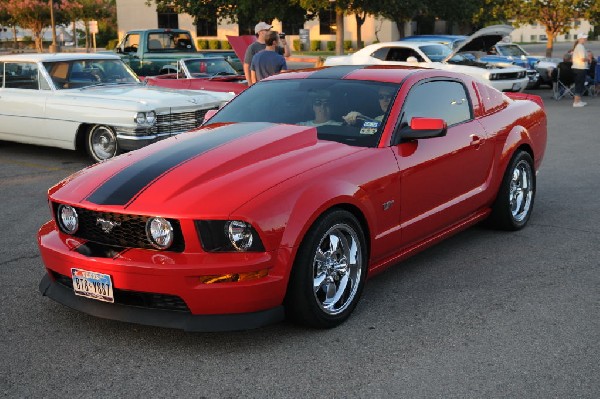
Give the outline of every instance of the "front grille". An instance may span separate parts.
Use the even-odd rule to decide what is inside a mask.
[[[150,242],[146,234],[146,224],[149,218],[148,216],[130,215],[106,212],[97,212],[82,208],[75,208],[79,218],[79,228],[73,236],[97,243],[114,247],[129,248],[155,249]],[[185,247],[184,241],[179,221],[172,219],[168,219],[172,226],[174,233],[174,237],[173,244],[165,251],[182,252]],[[98,219],[103,219],[114,223],[114,226],[110,232],[103,231]],[[58,204],[54,203],[55,214],[58,218]],[[61,223],[57,220],[59,227]]]
[[[498,73],[498,79],[496,80],[509,80],[520,79],[524,77],[526,73],[522,72],[501,72],[503,73]]]
[[[119,289],[113,287],[114,303],[128,306],[132,306],[151,309],[169,310],[173,311],[190,312],[188,306],[180,297],[172,295],[123,290]],[[70,277],[52,271],[52,274],[57,283],[72,290],[73,289],[72,280]]]
[[[154,132],[160,135],[175,134],[191,130],[200,126],[203,122],[205,115],[209,109],[204,109],[195,111],[166,114],[161,114],[157,115],[157,122],[155,127],[153,128]],[[212,109],[218,109],[217,107]]]

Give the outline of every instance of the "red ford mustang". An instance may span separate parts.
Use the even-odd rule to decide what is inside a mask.
[[[80,171],[48,190],[52,219],[40,228],[38,242],[47,272],[39,286],[42,294],[67,306],[100,317],[144,324],[200,331],[213,331],[254,328],[286,318],[314,327],[334,327],[347,319],[359,301],[366,279],[400,260],[484,219],[501,229],[517,230],[525,226],[533,210],[537,173],[546,148],[546,117],[540,97],[523,94],[505,95],[467,76],[444,71],[382,66],[344,66],[280,74],[258,83],[237,96],[202,127]]]

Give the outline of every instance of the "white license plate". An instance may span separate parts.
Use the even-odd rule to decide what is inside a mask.
[[[114,303],[113,287],[110,275],[74,268],[71,269],[72,274],[73,288],[76,295],[82,296],[102,301]]]

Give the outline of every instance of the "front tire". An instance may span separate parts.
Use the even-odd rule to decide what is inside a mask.
[[[533,208],[535,196],[536,182],[533,161],[529,153],[520,150],[513,155],[505,174],[498,195],[492,209],[492,213],[490,217],[490,221],[493,226],[500,229],[512,231],[522,229],[527,223],[531,215]]]
[[[301,244],[291,274],[286,297],[284,304],[288,318],[303,325],[319,328],[331,328],[340,324],[348,318],[358,303],[365,283],[367,268],[367,251],[364,233],[356,217],[349,212],[337,209],[324,214],[312,225]]]
[[[114,131],[111,127],[103,125],[96,125],[91,128],[88,133],[86,139],[86,150],[88,154],[94,162],[100,162],[114,157],[120,153],[116,135]]]

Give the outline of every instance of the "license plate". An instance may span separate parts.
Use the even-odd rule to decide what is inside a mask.
[[[71,269],[72,274],[73,288],[76,295],[107,302],[114,303],[113,287],[110,275],[74,268]]]

